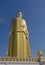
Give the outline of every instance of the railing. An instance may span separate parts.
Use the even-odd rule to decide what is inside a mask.
[[[29,57],[27,58],[23,57],[25,58],[13,57],[0,57],[0,61],[21,61],[32,62],[37,62],[39,60],[35,58],[31,58]]]

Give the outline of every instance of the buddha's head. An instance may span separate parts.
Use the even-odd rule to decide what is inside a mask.
[[[22,18],[22,12],[21,11],[17,11],[16,16],[17,17]]]

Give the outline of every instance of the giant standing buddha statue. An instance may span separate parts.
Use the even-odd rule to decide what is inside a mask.
[[[14,56],[18,58],[18,57],[21,58],[27,58],[31,56],[29,44],[28,31],[27,27],[26,22],[22,17],[22,12],[18,11],[16,15],[16,18],[13,19],[10,27],[9,38],[9,42],[8,47],[7,56],[9,56],[14,57]]]

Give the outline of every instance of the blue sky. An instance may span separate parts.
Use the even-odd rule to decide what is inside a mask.
[[[41,49],[44,53],[44,57],[45,55],[45,0],[0,0],[0,56],[5,56],[6,54],[5,55],[8,45],[8,40],[9,30],[12,19],[13,18],[15,18],[17,10],[21,10],[23,13],[23,17],[26,21],[28,27],[29,35],[29,39],[30,43],[31,51],[33,57],[37,57],[37,53],[38,49]]]

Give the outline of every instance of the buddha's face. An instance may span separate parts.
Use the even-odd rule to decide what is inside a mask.
[[[18,11],[20,12],[17,12],[16,16],[20,18],[22,18],[22,12]]]

